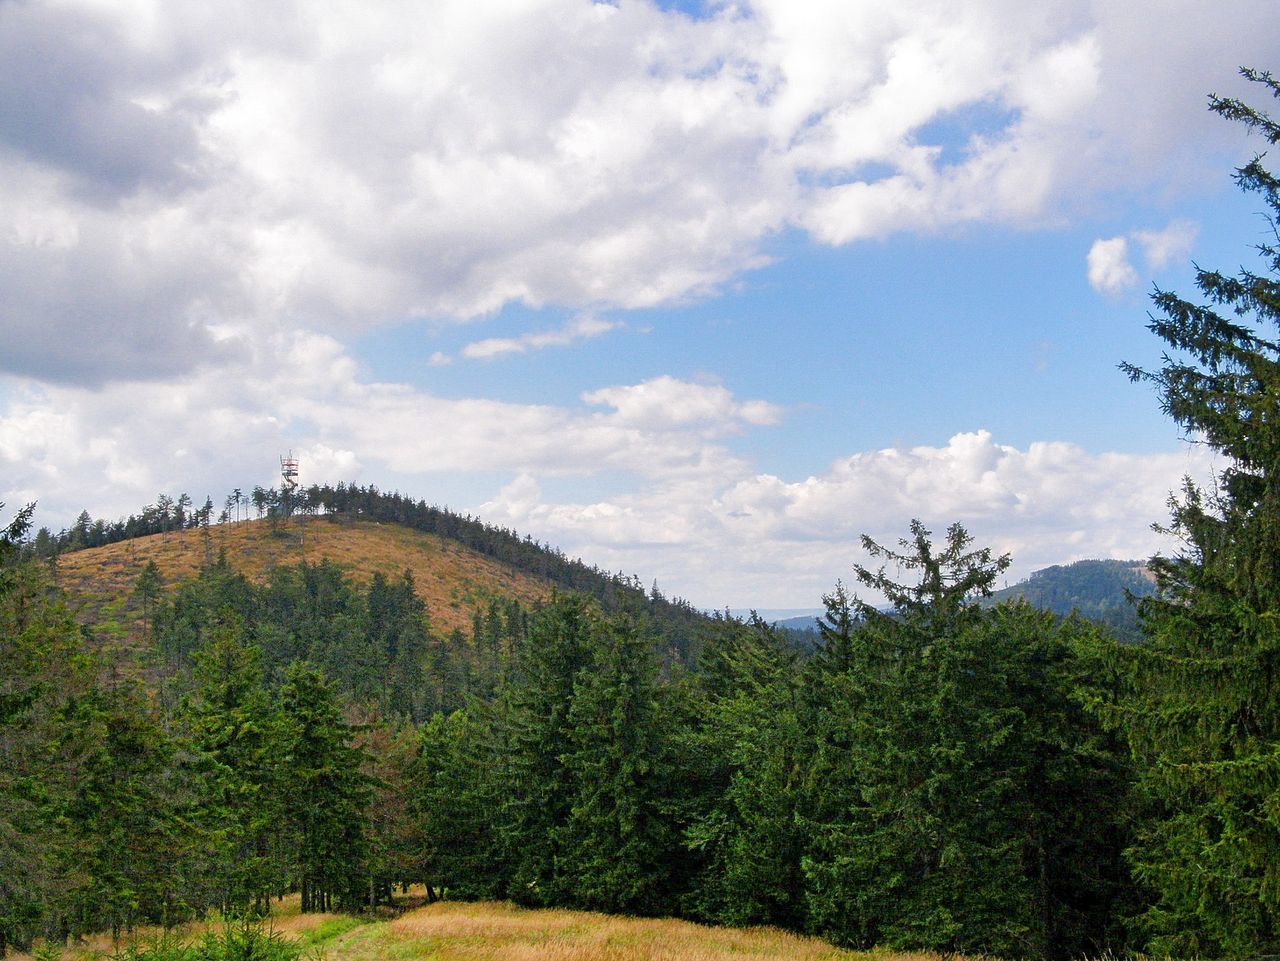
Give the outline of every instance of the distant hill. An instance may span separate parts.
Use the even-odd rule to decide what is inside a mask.
[[[1138,633],[1136,609],[1126,596],[1126,592],[1137,598],[1152,595],[1155,590],[1154,579],[1143,561],[1097,560],[1082,560],[1069,564],[1052,566],[1034,572],[1027,580],[995,592],[988,602],[994,605],[1008,599],[1022,598],[1032,605],[1063,616],[1077,611],[1083,616],[1109,625],[1124,637],[1136,638]]]
[[[815,613],[806,615],[784,618],[773,622],[775,627],[790,631],[817,631],[817,626],[820,615]]]
[[[647,591],[638,576],[604,571],[525,535],[406,496],[352,484],[316,485],[291,492],[255,488],[250,501],[265,519],[213,523],[211,500],[198,510],[182,510],[190,498],[162,498],[160,506],[146,506],[137,515],[111,523],[82,514],[73,527],[55,534],[43,528],[26,548],[29,556],[53,561],[74,601],[80,605],[82,621],[109,635],[136,636],[142,618],[129,591],[148,560],[154,560],[167,585],[187,579],[225,550],[229,564],[249,578],[262,580],[272,568],[330,560],[360,582],[377,572],[394,577],[409,568],[437,631],[466,630],[492,600],[515,600],[527,605],[559,591],[576,591],[594,598],[607,614],[628,610],[641,615],[664,652],[685,658],[707,617],[682,599],[664,597],[655,586]]]
[[[1033,606],[1064,616],[1076,611],[1086,618],[1105,623],[1126,639],[1136,639],[1138,632],[1136,609],[1128,600],[1126,592],[1137,599],[1155,593],[1154,581],[1143,561],[1082,560],[1066,565],[1056,565],[1036,571],[1026,580],[995,592],[985,603],[994,605],[1006,600],[1021,598]],[[817,615],[810,614],[771,621],[778,629],[801,636],[817,632]]]
[[[130,633],[141,628],[140,612],[128,604],[135,580],[148,561],[155,562],[164,585],[173,585],[195,575],[209,555],[225,551],[231,567],[255,581],[262,581],[273,567],[328,561],[336,563],[357,582],[366,585],[376,571],[394,579],[407,569],[412,573],[418,596],[426,603],[434,628],[442,633],[470,630],[473,613],[494,598],[518,600],[526,605],[550,596],[555,586],[548,578],[529,574],[447,538],[414,531],[398,525],[367,521],[343,523],[309,517],[301,531],[293,521],[274,528],[266,519],[212,526],[205,531],[192,529],[149,535],[61,554],[57,561],[58,582],[78,604],[83,622]]]

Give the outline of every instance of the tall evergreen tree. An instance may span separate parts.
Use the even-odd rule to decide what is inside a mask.
[[[533,616],[525,642],[517,653],[513,677],[497,707],[498,726],[491,735],[500,739],[506,796],[496,815],[508,865],[508,896],[519,902],[538,904],[566,903],[572,896],[562,872],[564,861],[564,826],[569,819],[574,796],[574,779],[563,758],[573,749],[573,726],[569,716],[579,675],[590,666],[595,614],[583,597],[560,594]]]
[[[71,837],[64,815],[71,788],[71,775],[87,747],[66,723],[66,717],[90,683],[79,630],[42,570],[34,564],[17,564],[18,547],[27,530],[32,508],[24,508],[0,533],[0,708],[0,957],[11,946],[26,947],[38,933],[61,934],[45,927],[64,910],[68,879],[62,876],[62,867],[74,863]]]
[[[839,671],[840,657],[825,657],[810,675],[815,703],[811,850],[805,864],[812,925],[842,942],[1040,957],[1068,957],[1109,947],[1108,915],[1124,878],[1117,876],[1121,841],[1114,829],[1124,794],[1113,746],[1084,713],[1076,649],[1090,631],[1077,621],[1063,625],[1023,604],[986,609],[977,604],[1009,561],[975,549],[963,527],[952,525],[942,550],[934,552],[928,531],[917,521],[899,552],[865,541],[872,556],[919,575],[915,583],[897,584],[885,571],[855,567],[860,581],[894,603],[890,613],[858,601],[859,629],[832,632],[831,642],[847,652],[848,667]]]
[[[65,815],[73,827],[75,870],[67,873],[83,880],[74,890],[76,930],[83,932],[109,927],[115,936],[141,922],[172,923],[186,917],[192,892],[178,889],[175,884],[187,872],[177,861],[187,847],[189,827],[181,822],[168,775],[174,763],[173,747],[141,685],[135,680],[118,676],[115,671],[96,689],[77,703],[66,724],[82,728],[77,732],[87,746],[72,782]]]
[[[716,762],[715,795],[698,811],[687,833],[687,843],[705,859],[688,899],[696,916],[723,923],[804,926],[804,909],[801,864],[804,837],[797,813],[802,803],[804,787],[802,756],[807,749],[800,725],[800,678],[796,656],[774,629],[754,615],[747,624],[725,617],[703,645],[699,661],[704,698],[694,756],[710,756]]]
[[[564,887],[572,903],[592,909],[614,912],[652,914],[671,910],[674,902],[670,881],[679,832],[663,802],[673,765],[652,640],[629,617],[617,616],[592,626],[589,669],[578,673],[567,718],[568,736],[562,760],[573,800],[566,820],[554,830],[560,846]]]
[[[371,793],[362,752],[353,744],[353,732],[342,716],[337,697],[322,675],[315,669],[297,661],[287,671],[280,698],[280,726],[276,775],[282,818],[277,828],[286,835],[287,850],[294,881],[301,890],[303,911],[325,911],[337,906],[352,908],[365,901],[367,843],[366,822]]]
[[[268,910],[271,896],[282,889],[285,879],[278,835],[282,813],[278,780],[280,717],[265,687],[258,649],[244,641],[239,622],[229,617],[214,628],[209,644],[196,654],[195,689],[186,710],[190,741],[197,754],[205,800],[203,826],[213,840],[214,903],[227,914]]]
[[[1154,950],[1213,956],[1254,957],[1280,954],[1280,614],[1280,246],[1274,242],[1260,244],[1261,270],[1243,268],[1236,276],[1198,269],[1199,302],[1160,289],[1152,296],[1157,311],[1149,326],[1171,348],[1160,370],[1124,366],[1133,379],[1154,384],[1164,409],[1190,436],[1222,455],[1227,463],[1208,490],[1188,481],[1172,506],[1171,530],[1184,544],[1178,556],[1152,560],[1160,595],[1142,602],[1140,611],[1147,642],[1130,651],[1132,690],[1121,719],[1155,809],[1154,818],[1132,854],[1137,874],[1157,895],[1143,922]],[[1268,145],[1280,144],[1280,122],[1240,100],[1210,97],[1210,109],[1262,136]],[[1261,197],[1274,232],[1280,219],[1280,183],[1258,157],[1236,172],[1238,186]],[[1280,84],[1268,74],[1245,69],[1242,74],[1276,99]]]

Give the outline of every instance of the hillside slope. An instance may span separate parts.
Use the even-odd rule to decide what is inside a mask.
[[[1053,566],[1036,571],[1027,580],[995,592],[989,600],[992,604],[1021,597],[1034,606],[1064,617],[1075,611],[1083,616],[1109,625],[1123,638],[1136,639],[1138,630],[1136,606],[1127,597],[1140,598],[1154,593],[1156,587],[1152,576],[1144,561],[1082,560],[1070,564]]]
[[[292,520],[274,530],[270,521],[260,520],[213,526],[207,532],[191,529],[141,537],[63,554],[57,560],[58,581],[77,606],[81,622],[132,635],[141,629],[140,613],[130,598],[135,580],[148,561],[154,561],[167,587],[195,574],[203,563],[224,551],[231,566],[253,580],[262,581],[271,567],[330,561],[363,584],[377,571],[394,578],[409,569],[436,631],[469,630],[473,612],[494,597],[513,598],[527,604],[550,596],[553,586],[549,580],[526,573],[447,538],[375,521],[334,521],[310,517],[302,529]]]

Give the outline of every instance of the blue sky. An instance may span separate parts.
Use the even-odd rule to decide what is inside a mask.
[[[596,5],[562,0],[422,6],[404,1],[376,5],[233,4],[214,21],[200,4],[0,4],[0,55],[21,66],[0,78],[0,501],[39,501],[39,522],[60,528],[82,509],[115,518],[181,490],[219,502],[231,488],[273,483],[278,454],[295,450],[306,482],[360,480],[475,513],[710,607],[808,608],[859,559],[858,534],[894,539],[916,515],[940,530],[955,519],[1014,560],[1013,575],[1082,557],[1134,557],[1169,548],[1149,530],[1183,473],[1207,476],[1213,459],[1181,441],[1148,389],[1127,383],[1118,362],[1158,363],[1161,345],[1143,328],[1152,285],[1191,292],[1194,262],[1234,269],[1267,227],[1229,175],[1259,145],[1204,109],[1208,91],[1249,95],[1235,67],[1277,63],[1280,9],[1268,2],[1046,2],[886,2]]]

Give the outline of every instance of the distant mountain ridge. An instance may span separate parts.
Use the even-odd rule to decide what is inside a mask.
[[[1032,605],[1065,617],[1074,611],[1087,618],[1107,624],[1123,636],[1136,638],[1138,631],[1137,610],[1130,598],[1139,599],[1155,593],[1154,579],[1144,560],[1102,560],[1086,559],[1063,565],[1055,565],[1033,572],[1027,580],[995,592],[986,602],[992,604],[1021,597]]]
[[[1025,580],[995,592],[984,603],[991,605],[1020,598],[1033,606],[1064,617],[1076,611],[1085,618],[1106,624],[1126,639],[1137,639],[1138,630],[1136,606],[1128,598],[1138,599],[1155,593],[1154,580],[1145,562],[1133,560],[1104,560],[1086,559],[1067,564],[1055,565],[1035,571]],[[818,616],[804,615],[771,621],[779,628],[792,632],[816,632]]]

